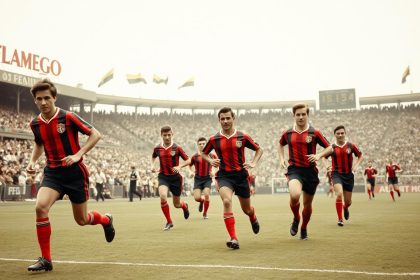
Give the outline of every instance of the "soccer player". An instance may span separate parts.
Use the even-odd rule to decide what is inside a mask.
[[[374,191],[375,185],[375,179],[377,174],[377,170],[373,167],[372,166],[372,161],[370,161],[368,162],[368,166],[369,167],[365,168],[364,175],[366,176],[367,186],[367,190],[369,198],[370,199],[375,197]]]
[[[181,168],[188,165],[190,177],[194,176],[194,181],[193,194],[194,198],[199,204],[198,212],[203,212],[203,218],[208,219],[207,213],[209,208],[210,202],[210,194],[212,179],[212,167],[207,161],[202,158],[201,153],[203,149],[207,142],[207,139],[204,137],[199,137],[197,141],[198,152],[194,153],[184,164],[180,165],[180,169]],[[218,157],[213,153],[211,153],[210,156],[215,159]],[[191,166],[194,166],[195,170],[195,177],[192,171]]]
[[[257,164],[263,153],[263,149],[247,134],[234,128],[235,119],[235,115],[231,108],[225,107],[219,110],[218,115],[219,122],[221,126],[221,131],[210,137],[209,141],[203,149],[202,153],[202,157],[214,167],[220,168],[215,177],[217,187],[224,206],[224,220],[226,228],[230,236],[230,240],[225,244],[232,249],[239,249],[239,244],[235,229],[235,220],[232,209],[232,198],[234,193],[237,195],[243,212],[248,215],[251,223],[253,232],[256,234],[259,232],[260,226],[256,216],[254,207],[251,205],[250,194],[250,187],[248,177],[249,175],[248,170],[252,170]],[[255,154],[252,162],[245,162],[245,147],[255,151]],[[208,155],[214,149],[218,158],[214,159]]]
[[[354,172],[357,168],[363,159],[362,154],[359,149],[355,144],[346,141],[346,131],[344,126],[340,125],[334,129],[334,134],[336,141],[332,146],[332,150],[330,154],[326,155],[326,157],[332,156],[332,175],[336,196],[336,208],[338,219],[337,225],[343,227],[343,210],[344,212],[344,217],[347,221],[349,218],[349,208],[352,202],[352,192],[354,185]],[[353,153],[358,158],[353,165]],[[344,196],[344,205],[343,202],[343,194]]]
[[[180,146],[172,141],[173,133],[170,126],[163,126],[161,129],[161,133],[162,143],[155,147],[152,154],[151,165],[151,171],[156,172],[154,164],[156,158],[159,158],[160,164],[160,168],[158,176],[158,187],[161,204],[161,208],[167,222],[163,230],[166,231],[170,230],[173,226],[173,222],[171,218],[169,206],[167,200],[168,191],[172,192],[173,200],[173,204],[175,208],[182,208],[184,214],[184,218],[188,219],[189,215],[188,204],[180,199],[182,193],[183,183],[183,178],[179,172],[180,171],[179,160],[180,156],[184,161],[188,160],[188,157]]]
[[[400,198],[401,194],[398,185],[398,178],[396,174],[402,172],[402,170],[399,164],[395,163],[391,160],[389,160],[389,162],[386,167],[386,180],[388,184],[390,190],[390,194],[393,201],[395,202],[394,193],[393,191],[394,189],[397,193]]]
[[[137,191],[137,182],[140,177],[140,176],[134,165],[132,165],[131,168],[131,172],[129,178],[130,178],[129,195],[129,202],[133,202],[134,193],[135,194],[139,197],[140,201],[142,199],[142,195],[141,193]]]
[[[307,232],[307,228],[312,212],[312,202],[319,182],[318,171],[315,163],[331,149],[329,143],[319,130],[309,125],[309,107],[305,104],[296,104],[292,109],[294,121],[294,127],[284,131],[280,139],[278,149],[278,153],[281,169],[287,169],[286,177],[287,177],[290,195],[290,207],[294,216],[290,230],[290,234],[294,236],[298,233],[298,229],[301,218],[299,211],[300,205],[300,197],[303,190],[303,199],[302,222],[300,234],[300,238],[305,241],[308,237]],[[284,145],[288,145],[289,161],[288,159],[289,166],[286,165],[284,154]],[[316,145],[318,144],[325,148],[321,153],[316,154]]]
[[[75,114],[56,107],[57,90],[54,84],[47,79],[43,79],[35,84],[31,90],[36,105],[40,111],[39,115],[31,121],[30,126],[34,135],[35,143],[30,160],[26,169],[32,175],[35,171],[35,165],[44,150],[47,160],[47,164],[44,170],[44,176],[37,196],[36,207],[36,228],[38,240],[42,255],[35,264],[28,267],[28,271],[49,271],[53,269],[50,246],[51,227],[48,216],[50,208],[57,200],[62,199],[64,195],[68,195],[72,205],[74,219],[80,226],[102,224],[107,242],[114,240],[115,233],[112,214],[103,215],[95,211],[87,212],[87,206],[89,182],[89,174],[87,168],[82,162],[82,156],[94,147],[101,137],[100,133],[88,123]],[[78,132],[89,135],[88,139],[83,147],[79,147]]]

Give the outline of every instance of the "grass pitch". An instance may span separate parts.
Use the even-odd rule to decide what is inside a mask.
[[[315,196],[313,215],[308,227],[309,240],[303,241],[289,235],[289,231],[292,215],[288,205],[288,195],[257,195],[252,198],[261,227],[259,235],[253,234],[248,218],[240,209],[238,199],[234,197],[234,212],[236,219],[236,228],[241,250],[229,250],[224,243],[229,239],[222,218],[222,202],[218,196],[211,197],[209,220],[203,220],[197,204],[192,197],[185,198],[189,205],[191,214],[189,220],[184,220],[182,210],[170,208],[175,227],[167,232],[162,231],[165,222],[158,198],[146,199],[130,203],[125,200],[108,200],[104,202],[89,201],[89,209],[113,213],[116,236],[113,242],[109,244],[105,241],[102,226],[78,226],[73,219],[70,202],[61,200],[52,207],[50,214],[52,233],[51,245],[54,268],[53,272],[29,273],[25,268],[40,255],[35,228],[34,202],[0,203],[0,279],[300,279],[420,279],[420,194],[405,193],[393,203],[388,194],[379,194],[370,202],[365,194],[354,194],[349,219],[341,229],[336,223],[335,200],[320,193]]]

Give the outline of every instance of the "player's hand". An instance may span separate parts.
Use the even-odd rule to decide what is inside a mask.
[[[157,171],[155,167],[153,165],[150,169],[150,170],[152,173],[156,173]]]
[[[281,161],[280,164],[280,169],[282,170],[283,169],[287,169],[287,165],[285,161]]]
[[[73,154],[75,155],[70,155],[60,160],[65,162],[67,166],[70,166],[74,164],[75,163],[79,162],[81,158],[81,156],[77,154]]]
[[[317,154],[313,155],[315,154],[309,154],[311,155],[307,155],[309,162],[312,162],[310,163],[318,161],[320,158],[321,157]]]
[[[27,173],[32,175],[36,173],[35,167],[35,163],[33,162],[29,162],[28,166],[26,167],[26,171]]]
[[[249,170],[255,168],[256,164],[252,162],[250,163],[247,162],[243,164],[243,167],[247,170]]]
[[[180,172],[181,168],[178,166],[176,166],[172,168],[172,170],[173,172],[178,174]]]
[[[210,163],[213,167],[217,167],[217,169],[220,165],[220,159],[212,159],[210,162]]]
[[[188,174],[189,178],[193,178],[194,177],[194,173],[193,172],[189,172]]]

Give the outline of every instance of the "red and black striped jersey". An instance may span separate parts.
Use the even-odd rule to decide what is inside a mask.
[[[205,160],[204,160],[200,154],[196,152],[192,155],[191,160],[190,166],[194,165],[195,169],[195,175],[204,177],[206,176],[210,176],[211,170],[212,170],[212,166]],[[214,159],[218,158],[217,157],[214,153],[210,153],[209,156]]]
[[[175,143],[171,143],[173,144],[166,148],[161,144],[156,146],[153,151],[152,157],[154,158],[159,157],[160,165],[160,169],[159,173],[166,175],[177,175],[172,170],[172,168],[179,165],[179,158],[181,157],[184,161],[188,159],[188,157],[182,148]]]
[[[88,135],[90,135],[93,127],[76,114],[57,107],[57,111],[51,119],[47,121],[40,114],[30,122],[30,126],[35,138],[35,142],[40,145],[43,145],[47,161],[47,166],[51,168],[66,166],[66,162],[61,160],[67,156],[76,154],[80,149],[78,137],[78,132]]]
[[[360,157],[362,154],[358,147],[356,145],[349,142],[347,142],[341,146],[336,144],[332,144],[333,152],[327,158],[331,156],[332,160],[332,171],[335,171],[339,173],[343,173],[343,174],[352,172],[353,162],[353,153],[356,157]]]
[[[316,162],[310,163],[307,156],[311,154],[316,154],[316,145],[318,144],[325,148],[329,146],[329,143],[319,130],[309,126],[308,129],[301,132],[296,131],[294,128],[289,129],[283,132],[279,142],[283,146],[288,145],[289,157],[288,161],[290,165],[298,167],[307,167],[316,166]]]
[[[375,177],[373,176],[377,174],[377,170],[375,168],[371,167],[367,167],[364,172],[364,175],[366,175],[368,179],[371,179]]]
[[[396,171],[399,170],[400,170],[400,166],[396,164],[388,164],[386,167],[386,173],[387,173],[389,178],[395,178],[396,176]]]
[[[203,154],[208,154],[214,149],[217,155],[220,160],[219,170],[223,172],[241,171],[244,169],[243,165],[245,162],[245,147],[255,151],[259,149],[259,146],[250,136],[243,132],[234,130],[236,131],[230,136],[226,136],[219,132],[212,136],[210,138],[203,150]]]

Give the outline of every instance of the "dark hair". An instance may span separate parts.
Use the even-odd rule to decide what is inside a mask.
[[[48,79],[43,79],[34,84],[30,91],[34,98],[36,97],[36,93],[39,91],[49,90],[52,96],[53,97],[55,98],[57,94],[57,90],[54,84]]]
[[[344,131],[346,131],[344,126],[342,125],[337,126],[334,130],[334,134],[335,134],[337,130],[344,129]]]
[[[164,126],[162,127],[161,128],[161,134],[167,132],[171,131],[172,130],[170,126]]]
[[[220,109],[218,113],[218,118],[220,118],[220,114],[225,113],[231,112],[232,117],[233,117],[234,119],[235,115],[231,108],[229,107],[224,107]]]
[[[203,141],[207,141],[205,137],[199,137],[197,141],[197,143]]]
[[[296,104],[292,107],[293,115],[295,115],[295,112],[299,109],[306,108],[306,112],[308,116],[309,114],[309,106],[307,104],[299,103],[300,104]]]

